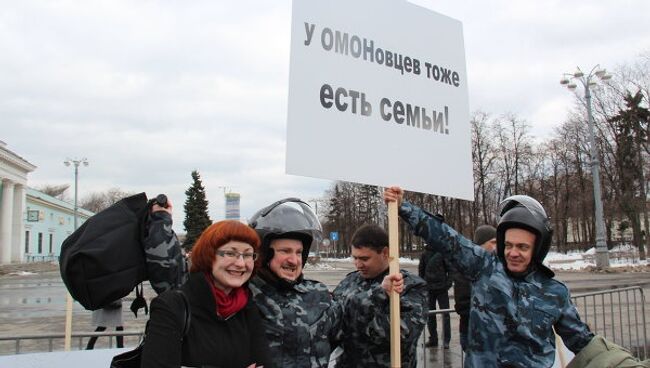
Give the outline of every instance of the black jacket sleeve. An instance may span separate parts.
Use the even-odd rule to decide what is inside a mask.
[[[251,346],[254,347],[253,356],[254,354],[254,360],[258,366],[263,366],[266,368],[273,368],[270,357],[268,346],[268,342],[265,333],[264,324],[259,311],[257,307],[254,307],[251,313],[251,325],[253,328],[251,335]]]
[[[418,266],[418,276],[419,276],[424,279],[425,278],[426,268],[428,262],[430,257],[430,252],[424,250],[421,255]]]
[[[151,314],[146,329],[144,347],[142,354],[141,365],[142,368],[177,368],[181,366],[182,352],[182,337],[183,326],[185,322],[185,305],[180,294],[170,291],[160,295],[153,300],[151,304]]]
[[[454,307],[456,312],[460,315],[468,315],[470,308],[471,282],[458,271],[454,270],[453,274],[454,276],[454,296],[455,302]]]

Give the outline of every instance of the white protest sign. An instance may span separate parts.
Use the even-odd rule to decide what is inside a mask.
[[[473,200],[473,184],[467,80],[462,25],[459,21],[404,1],[390,0],[335,0],[321,1],[293,0],[286,169],[291,174],[385,186],[399,184],[403,189]]]

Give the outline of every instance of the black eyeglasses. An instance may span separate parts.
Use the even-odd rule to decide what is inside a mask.
[[[233,259],[239,259],[241,256],[244,261],[255,261],[257,258],[258,254],[253,252],[241,253],[236,251],[228,250],[219,250],[215,252],[217,253],[216,254],[222,257]]]

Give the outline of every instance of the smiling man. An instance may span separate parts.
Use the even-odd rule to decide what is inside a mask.
[[[518,195],[508,197],[501,203],[499,213],[500,218],[497,228],[497,254],[488,252],[461,235],[438,218],[403,200],[403,190],[397,186],[385,189],[384,198],[386,202],[396,201],[399,206],[399,216],[407,222],[416,235],[423,237],[436,251],[445,254],[457,269],[472,280],[471,305],[465,367],[552,367],[555,356],[555,344],[554,329],[570,350],[577,354],[591,341],[594,335],[580,318],[564,284],[554,279],[554,273],[542,263],[550,247],[552,232],[550,221],[540,203],[528,196]]]
[[[249,287],[263,319],[273,367],[293,368],[304,367],[327,367],[338,329],[341,313],[340,305],[335,303],[325,284],[304,278],[303,267],[307,259],[312,244],[318,244],[322,238],[321,226],[316,216],[306,203],[296,198],[287,198],[274,203],[260,210],[251,218],[250,226],[255,229],[262,240],[258,262],[257,274],[251,281]]]
[[[351,242],[352,246],[351,251],[356,271],[349,274],[339,284],[333,292],[337,301],[344,303],[344,313],[341,332],[343,353],[336,362],[336,368],[377,367],[390,367],[390,323],[389,298],[381,284],[389,271],[388,244],[388,236],[384,229],[376,225],[364,225],[353,234]],[[400,294],[400,307],[401,363],[404,368],[416,367],[416,343],[424,327],[426,308],[426,284],[423,279],[402,269],[403,289]]]

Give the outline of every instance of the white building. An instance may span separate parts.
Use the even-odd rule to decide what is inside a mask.
[[[15,262],[48,261],[58,259],[63,241],[74,231],[74,205],[50,196],[27,186],[27,175],[37,167],[6,148],[6,143],[0,141],[0,265]],[[77,212],[79,226],[92,215],[92,212],[79,208]]]
[[[27,175],[36,169],[36,166],[6,148],[6,143],[0,140],[0,178],[1,182],[0,201],[0,264],[4,264],[12,262],[22,262],[24,258],[24,249],[22,246],[24,242],[24,213],[26,198]]]

